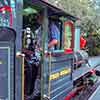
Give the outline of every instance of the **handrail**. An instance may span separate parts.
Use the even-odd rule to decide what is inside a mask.
[[[49,52],[49,68],[48,69],[49,73],[49,77],[48,90],[48,96],[50,99],[50,95],[51,85],[50,77],[51,73],[51,58],[52,60],[51,56],[51,52]]]
[[[22,80],[21,78],[22,82],[22,91],[21,89],[22,95],[22,99],[20,100],[24,100],[24,84],[25,86],[24,81],[24,66],[25,58],[25,54],[20,53],[22,52],[17,52],[16,56],[17,58],[21,58],[22,60],[22,66],[21,71],[22,69],[21,75],[22,73]]]

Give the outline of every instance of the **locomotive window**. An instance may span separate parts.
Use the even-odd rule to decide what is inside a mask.
[[[58,28],[60,33],[59,36],[59,45],[58,43],[55,47],[55,51],[58,50],[62,50],[66,49],[71,50],[71,49],[73,46],[73,23],[69,21],[68,22],[64,22],[64,24],[60,21],[56,21],[55,23]]]
[[[59,31],[60,32],[58,36],[59,36],[59,43],[55,46],[55,50],[61,50],[63,48],[62,45],[62,21],[61,23],[60,21],[56,23],[57,27],[58,27]]]
[[[48,26],[49,32],[53,32],[52,33],[54,32],[54,34],[51,35],[54,35],[55,34],[56,37],[59,42],[57,42],[59,43],[54,46],[54,51],[57,50],[61,50],[62,46],[62,22],[57,18],[54,19],[52,16],[49,20],[49,28]],[[52,31],[51,29],[52,26]],[[51,23],[50,24],[50,22],[51,22]],[[53,24],[52,25],[52,23],[53,23]],[[48,38],[49,40],[49,37]]]

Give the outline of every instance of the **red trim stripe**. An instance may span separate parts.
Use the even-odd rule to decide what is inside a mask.
[[[70,100],[76,93],[76,91],[72,92],[63,100]]]

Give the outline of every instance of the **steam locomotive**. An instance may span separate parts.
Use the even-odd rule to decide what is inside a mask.
[[[89,61],[88,62],[89,57],[86,51],[81,49],[84,47],[84,46],[86,42],[80,34],[80,27],[78,23],[80,19],[67,13],[60,9],[42,0],[32,0],[31,4],[29,6],[36,10],[39,13],[42,9],[44,19],[42,25],[43,29],[42,30],[42,50],[38,51],[36,50],[39,45],[38,38],[37,34],[33,33],[35,32],[29,28],[27,28],[23,31],[21,35],[19,35],[12,29],[4,26],[0,27],[0,88],[0,99],[7,100],[24,100],[26,96],[27,96],[31,95],[34,90],[34,81],[35,81],[38,69],[38,66],[41,66],[41,84],[40,83],[41,89],[40,91],[41,95],[41,100],[71,100],[80,97],[80,93],[86,91],[88,87],[89,88],[94,86],[93,85],[97,82],[97,76],[96,76],[94,68],[91,68]],[[54,18],[54,20],[60,31],[60,41],[59,45],[54,49],[56,50],[50,51],[48,49],[48,28],[49,18]],[[15,40],[17,38],[18,40],[18,38],[22,40],[23,41],[19,41],[22,45],[20,54],[18,51],[17,56],[19,58],[16,58],[16,45],[18,45]],[[38,13],[33,13],[34,19],[33,18],[34,26],[35,28],[37,24],[37,20],[35,17]],[[21,71],[21,73],[15,71],[19,68]],[[12,21],[10,18],[10,24],[8,25],[12,26]],[[24,21],[23,26],[29,23]],[[21,65],[22,65],[21,68],[17,67]],[[18,87],[18,83],[20,87],[19,89]],[[40,64],[41,61],[41,65]]]

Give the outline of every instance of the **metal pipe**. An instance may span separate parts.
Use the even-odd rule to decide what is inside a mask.
[[[48,90],[48,96],[50,99],[50,94],[51,86],[51,82],[50,78],[51,72],[51,52],[49,52],[49,68],[48,69],[49,73],[49,77]]]
[[[24,64],[25,54],[23,54],[19,52],[17,52],[16,56],[17,58],[21,58],[22,60],[22,69],[21,67],[22,71],[22,80],[21,78],[22,82],[22,100],[24,100]]]

